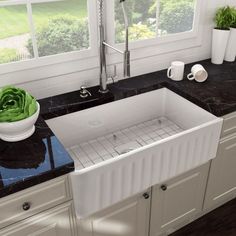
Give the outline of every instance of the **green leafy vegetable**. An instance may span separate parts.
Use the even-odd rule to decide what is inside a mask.
[[[5,87],[0,89],[0,122],[12,122],[22,120],[31,116],[37,111],[37,104],[35,98],[33,97],[28,93],[22,89],[17,88],[9,86]]]

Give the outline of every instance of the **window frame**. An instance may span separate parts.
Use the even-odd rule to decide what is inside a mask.
[[[195,10],[193,23],[193,27],[191,31],[183,32],[174,34],[166,35],[150,39],[146,39],[129,42],[129,46],[130,50],[140,49],[148,47],[156,46],[160,46],[160,45],[173,43],[185,40],[192,39],[196,39],[199,35],[201,30],[200,27],[200,17],[203,5],[204,0],[195,0]],[[109,19],[115,19],[115,11],[107,10],[110,9],[114,9],[114,0],[109,0],[107,1],[106,2],[106,16],[107,28],[107,32],[112,32],[107,35],[107,40],[109,44],[121,50],[124,48],[124,43],[115,44],[115,24]],[[108,49],[108,54],[115,54],[114,50]],[[186,45],[186,49],[190,46]],[[197,46],[200,44],[198,43],[195,45]],[[185,49],[184,45],[182,48]]]
[[[34,81],[36,87],[42,80],[42,84],[48,81],[48,86],[54,87],[55,79],[64,77],[73,79],[68,81],[69,84],[78,79],[78,75],[80,75],[79,81],[89,84],[91,82],[85,80],[84,76],[97,81],[99,74],[99,59],[98,54],[99,50],[98,23],[98,9],[97,0],[87,0],[88,8],[88,14],[90,38],[90,49],[84,50],[77,52],[71,52],[49,56],[43,57],[37,60],[33,59],[25,61],[14,62],[0,65],[0,74],[2,81],[0,78],[0,87],[9,84],[23,84],[28,83],[28,86],[33,86]],[[130,43],[131,55],[131,64],[135,65],[134,61],[138,59],[137,64],[141,63],[143,68],[147,68],[143,63],[152,57],[156,57],[161,54],[172,55],[175,51],[177,56],[173,56],[177,59],[178,51],[181,52],[182,50],[199,47],[202,45],[203,25],[201,19],[201,15],[206,13],[205,3],[204,0],[196,0],[197,2],[194,25],[195,27],[193,32],[182,33],[178,37],[171,35],[172,38],[163,37],[158,40],[154,39],[153,44],[149,39],[140,41],[136,44],[133,42]],[[108,73],[110,68],[109,65],[118,64],[118,72],[122,67],[123,57],[119,54],[107,48],[107,57]],[[109,11],[107,13],[107,5],[112,0],[105,0],[106,6],[105,16],[107,24],[106,27],[108,33],[109,25],[112,21],[108,19]],[[106,32],[106,39],[111,45],[111,31],[108,35]],[[117,45],[112,44],[121,50],[125,47],[122,43]],[[36,2],[49,0],[21,0],[24,1]],[[134,65],[133,67],[135,70],[142,71],[139,65],[137,69]],[[157,62],[161,64],[165,62]]]
[[[36,53],[36,57],[26,60],[19,61],[6,63],[4,64],[0,64],[0,74],[5,74],[20,71],[57,64],[72,61],[80,60],[88,58],[97,56],[98,54],[97,46],[98,38],[98,33],[96,17],[92,17],[97,14],[97,9],[92,0],[87,0],[88,19],[89,25],[88,23],[89,31],[89,42],[90,48],[77,51],[67,52],[58,54],[41,57],[37,57],[37,51]],[[25,5],[27,9],[27,14],[30,32],[31,38],[34,44],[35,40],[36,40],[32,13],[31,4],[38,3],[57,2],[61,0],[15,0],[11,1],[0,1],[0,7],[10,6]]]

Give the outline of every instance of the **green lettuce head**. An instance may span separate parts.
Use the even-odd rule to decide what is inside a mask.
[[[17,88],[9,86],[2,88],[0,88],[0,122],[12,122],[22,120],[31,116],[37,111],[37,104],[35,98],[33,97],[28,93],[22,89]]]

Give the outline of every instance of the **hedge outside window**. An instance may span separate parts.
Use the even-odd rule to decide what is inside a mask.
[[[32,4],[30,1],[19,0],[17,1],[0,1],[0,64],[37,58],[52,55],[75,51],[78,51],[89,48],[89,34],[88,25],[87,0],[82,0],[44,1],[40,0],[37,2],[34,0]]]

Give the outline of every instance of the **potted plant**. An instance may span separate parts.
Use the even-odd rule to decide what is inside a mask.
[[[232,21],[230,25],[230,34],[226,51],[225,56],[225,61],[231,62],[235,61],[236,53],[236,8],[234,7],[231,8],[232,14]]]
[[[231,9],[228,5],[227,7],[223,7],[218,9],[217,11],[214,19],[216,26],[213,30],[212,43],[212,58],[211,60],[213,64],[222,64],[224,59],[226,49],[230,32],[230,27],[232,20],[232,11]]]

